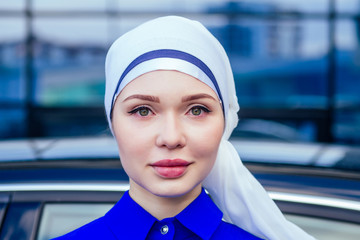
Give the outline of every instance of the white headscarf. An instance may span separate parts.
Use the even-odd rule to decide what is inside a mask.
[[[220,43],[203,25],[198,22],[175,16],[169,16],[155,19],[141,25],[117,39],[110,48],[106,60],[106,79],[105,108],[111,131],[111,111],[116,98],[122,89],[131,81],[142,74],[156,70],[176,70],[190,75],[209,85],[218,96],[222,103],[225,119],[225,130],[219,148],[217,159],[211,172],[203,184],[224,214],[224,219],[264,239],[277,240],[305,240],[314,239],[292,223],[287,221],[261,185],[243,165],[236,150],[228,140],[238,121],[237,113],[239,109],[235,89],[233,75],[227,55]]]

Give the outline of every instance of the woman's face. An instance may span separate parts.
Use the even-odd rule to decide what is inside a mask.
[[[198,191],[201,187],[201,183],[211,170],[216,159],[218,148],[224,130],[224,119],[222,109],[217,96],[213,90],[205,84],[195,78],[181,72],[164,70],[149,72],[139,77],[128,84],[117,98],[113,111],[112,123],[118,146],[122,164],[130,179],[130,191],[145,192],[162,197],[171,197],[182,196],[193,191]]]

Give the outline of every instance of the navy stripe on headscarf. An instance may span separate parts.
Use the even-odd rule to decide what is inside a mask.
[[[141,55],[131,62],[125,70],[121,76],[118,82],[112,98],[112,103],[111,107],[110,120],[112,117],[112,112],[115,96],[119,89],[121,83],[127,74],[135,67],[141,63],[150,60],[158,58],[174,58],[183,60],[191,63],[196,66],[206,74],[214,85],[221,102],[223,103],[223,98],[222,97],[220,90],[215,77],[210,69],[206,64],[196,57],[190,54],[178,50],[168,49],[159,49],[161,50],[156,50],[145,53]],[[222,103],[222,108],[224,113],[225,113],[223,104]]]

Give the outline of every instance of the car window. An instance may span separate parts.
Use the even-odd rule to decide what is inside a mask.
[[[326,219],[317,218],[309,216],[302,216],[292,215],[286,214],[286,218],[300,227],[311,235],[320,240],[324,239],[329,240],[337,240],[341,239],[354,240],[358,240],[360,235],[360,225],[351,223],[337,221]]]
[[[0,194],[0,226],[2,226],[2,223],[5,213],[8,201],[9,201],[9,196],[6,194]]]
[[[5,214],[5,212],[7,204],[2,202],[0,202],[0,226],[2,225],[2,221]]]
[[[62,204],[54,203],[45,204],[42,214],[38,233],[37,240],[46,240],[62,235],[71,231],[102,216],[114,205],[111,203],[88,203],[84,204],[76,203],[66,203]]]
[[[10,240],[31,239],[32,234],[36,227],[36,218],[40,210],[41,204],[37,202],[13,202],[9,203],[5,213],[4,220],[1,226],[0,237],[1,240],[5,240],[6,239]]]

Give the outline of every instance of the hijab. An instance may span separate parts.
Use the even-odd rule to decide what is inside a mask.
[[[261,238],[274,240],[281,239],[298,239],[305,240],[313,238],[291,222],[287,221],[276,205],[264,189],[242,163],[238,154],[234,147],[228,140],[238,121],[237,113],[239,109],[231,66],[226,53],[219,41],[199,22],[176,16],[168,16],[155,19],[147,22],[124,34],[113,43],[108,52],[105,65],[106,81],[105,98],[104,103],[109,126],[112,132],[111,116],[114,103],[121,90],[130,82],[139,76],[148,72],[158,70],[176,70],[192,76],[203,82],[213,89],[222,103],[225,121],[225,128],[214,167],[203,183],[203,185],[224,214],[224,220],[232,223]]]

